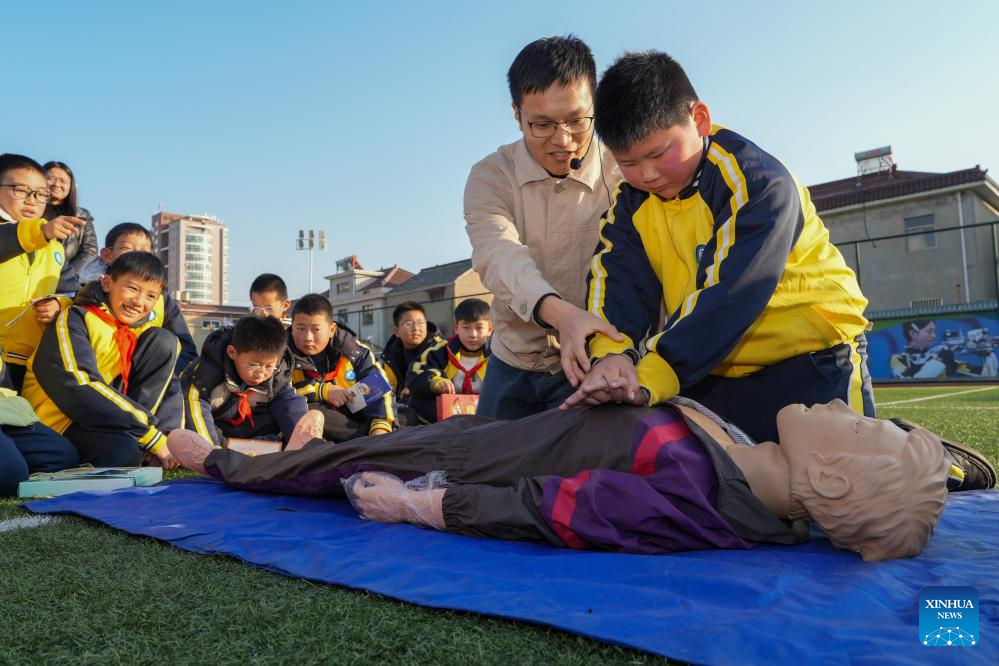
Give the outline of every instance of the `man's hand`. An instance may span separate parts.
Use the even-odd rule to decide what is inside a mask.
[[[39,324],[46,325],[52,322],[58,315],[61,309],[61,305],[58,299],[54,298],[43,299],[32,304],[36,320]]]
[[[580,405],[597,405],[609,402],[642,405],[646,404],[649,398],[647,391],[639,385],[635,367],[630,358],[624,355],[616,354],[600,359],[588,373],[576,392],[569,396],[560,408],[564,410]]]
[[[327,401],[335,408],[339,408],[345,405],[349,399],[348,390],[334,386],[328,389],[327,396]]]
[[[441,381],[437,382],[435,388],[435,392],[440,395],[449,394],[455,394],[456,390],[453,382],[447,379],[442,379]]]
[[[591,368],[586,347],[586,341],[589,336],[599,332],[618,342],[624,339],[613,325],[555,296],[548,296],[542,302],[538,314],[541,319],[558,330],[561,348],[561,365],[571,385],[576,388],[584,379]]]
[[[51,240],[55,239],[62,240],[66,238],[80,227],[85,224],[84,220],[80,218],[71,216],[59,216],[47,222],[41,227],[46,239]]]

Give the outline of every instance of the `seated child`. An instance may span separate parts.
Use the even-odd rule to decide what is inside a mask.
[[[134,252],[121,255],[104,275],[81,290],[73,306],[60,312],[54,323],[47,328],[28,365],[23,394],[44,424],[67,437],[77,448],[81,462],[101,466],[138,466],[145,451],[156,457],[166,469],[176,466],[165,444],[164,434],[182,425],[182,407],[174,370],[180,346],[173,332],[153,325],[150,316],[166,285],[167,271],[158,258],[147,252]]]
[[[87,261],[82,267],[79,275],[81,286],[97,279],[107,272],[109,266],[122,254],[135,251],[152,252],[152,238],[150,232],[143,226],[129,221],[115,226],[106,234],[105,245],[100,251],[98,255]],[[198,356],[197,348],[186,322],[177,303],[166,289],[163,294],[154,307],[150,323],[155,326],[161,326],[173,332],[180,341],[181,350],[177,363],[177,374],[185,368]]]
[[[410,392],[408,385],[412,364],[417,361],[424,350],[441,341],[436,325],[428,320],[424,309],[419,303],[409,301],[399,304],[393,311],[394,332],[385,345],[380,358],[383,369],[395,394],[399,425],[417,425],[420,421],[416,412],[409,406]]]
[[[79,466],[78,452],[71,442],[38,421],[37,417],[27,401],[10,389],[0,387],[0,497],[16,495],[19,482],[26,480],[32,472],[54,472]],[[4,368],[1,360],[0,368]]]
[[[291,304],[285,282],[279,275],[265,273],[256,277],[250,285],[251,313],[252,315],[277,317],[286,328],[291,327],[291,321],[287,314]]]
[[[490,355],[489,340],[492,330],[489,305],[480,299],[471,298],[463,301],[455,308],[453,328],[454,335],[425,349],[413,366],[408,386],[411,392],[410,406],[414,408],[421,419],[427,422],[436,422],[436,396],[444,394],[478,394],[485,376],[488,360]]]
[[[389,394],[356,413],[351,413],[346,406],[348,399],[347,389],[373,373],[384,374],[372,351],[347,328],[334,322],[331,302],[322,294],[308,294],[297,301],[292,311],[291,348],[294,359],[292,382],[297,392],[307,398],[310,410],[320,410],[325,416],[324,438],[329,441],[339,442],[365,435],[381,435],[392,431],[394,420],[394,395]]]
[[[251,315],[240,319],[234,327],[224,327],[213,332],[204,342],[199,358],[181,374],[181,381],[187,426],[217,446],[226,446],[228,437],[251,438],[280,435],[286,442],[295,424],[307,411],[306,399],[296,393],[291,384],[292,356],[287,347],[287,332],[277,318]]]
[[[740,431],[690,400],[648,408],[614,405],[564,411],[551,410],[513,421],[497,421],[475,416],[458,416],[436,424],[334,445],[313,438],[318,429],[307,421],[322,415],[310,412],[285,452],[252,459],[231,450],[213,450],[208,442],[185,430],[170,434],[169,447],[185,466],[240,488],[300,495],[349,497],[363,517],[386,522],[409,522],[455,533],[512,540],[537,540],[561,547],[647,554],[708,549],[749,549],[756,543],[799,544],[809,539],[808,519],[814,519],[834,546],[857,552],[866,561],[915,556],[924,548],[945,506],[947,468],[939,438],[924,429],[903,430],[894,424],[858,415],[841,401],[807,408],[800,404],[784,407],[776,419],[782,442],[754,444]],[[400,480],[418,480],[409,487]]]
[[[72,303],[70,298],[46,298],[67,289],[60,278],[67,273],[64,251],[61,241],[83,224],[83,219],[67,216],[60,216],[48,221],[42,219],[44,208],[50,196],[44,172],[40,164],[25,156],[8,153],[0,155],[0,348],[7,371],[7,386],[21,390],[28,359],[37,346],[44,329],[62,309]]]

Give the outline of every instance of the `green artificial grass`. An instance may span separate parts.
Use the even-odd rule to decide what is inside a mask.
[[[419,664],[513,663],[600,663],[619,664],[666,663],[662,659],[547,628],[466,613],[422,608],[365,592],[288,578],[253,568],[233,559],[191,554],[149,539],[130,536],[82,519],[67,517],[52,525],[0,532],[0,664],[112,664],[139,663],[284,664],[389,662]],[[981,449],[994,463],[999,462],[999,389],[954,395],[965,388],[894,387],[876,390],[880,416],[902,416]],[[14,499],[1,499],[0,521],[27,515]],[[898,402],[938,394],[946,397],[917,402]],[[171,471],[166,478],[180,478],[191,474]]]

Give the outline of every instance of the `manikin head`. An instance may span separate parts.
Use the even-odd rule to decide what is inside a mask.
[[[839,399],[827,404],[807,408],[799,404],[786,406],[777,415],[781,452],[789,463],[791,511],[800,506],[818,523],[834,547],[858,552],[866,562],[918,555],[926,544],[944,508],[947,493],[946,484],[948,468],[940,439],[928,431],[918,428],[907,433],[891,422],[860,416]]]

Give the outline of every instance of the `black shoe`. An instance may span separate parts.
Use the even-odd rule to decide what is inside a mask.
[[[959,491],[989,489],[995,486],[997,478],[995,469],[986,457],[979,451],[969,446],[949,440],[941,440],[949,461],[953,461],[963,472],[963,481],[955,487],[948,481],[948,489],[952,491]],[[916,427],[923,427],[916,423],[899,418],[891,418],[890,421],[907,432]]]

